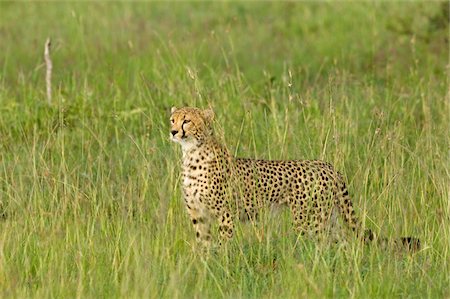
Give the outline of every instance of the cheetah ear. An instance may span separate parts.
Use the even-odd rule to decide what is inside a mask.
[[[171,113],[173,114],[177,109],[174,105],[171,109]]]
[[[214,115],[215,117],[214,110],[213,112],[212,108],[208,108],[208,109],[203,110],[203,115],[206,121],[207,120],[211,124],[214,119]]]

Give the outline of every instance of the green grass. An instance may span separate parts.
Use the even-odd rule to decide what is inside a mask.
[[[448,14],[444,4],[412,2],[387,3],[238,3],[20,3],[0,2],[0,297],[5,298],[99,298],[320,298],[324,297],[389,298],[449,298],[450,238],[449,175]],[[323,159],[333,163],[346,176],[357,211],[366,226],[391,239],[408,235],[419,237],[424,247],[413,254],[350,241],[332,246],[294,236],[286,211],[276,221],[266,216],[255,226],[238,224],[236,236],[228,245],[205,259],[196,250],[194,234],[184,209],[179,185],[180,149],[168,140],[168,114],[171,106],[213,106],[217,116],[216,132],[238,156],[278,159]],[[47,36],[53,37],[53,102],[48,104],[45,97],[43,46]]]

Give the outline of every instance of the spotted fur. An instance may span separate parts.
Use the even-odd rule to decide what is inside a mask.
[[[287,205],[290,209],[295,229],[302,234],[306,233],[315,235],[325,231],[327,227],[333,226],[333,214],[338,213],[350,229],[367,240],[375,239],[374,234],[367,229],[362,235],[361,225],[356,215],[346,185],[341,174],[335,170],[331,164],[317,160],[276,161],[235,158],[229,154],[226,148],[219,143],[213,134],[212,125],[214,114],[211,109],[203,110],[196,108],[185,107],[180,109],[172,108],[171,120],[171,140],[181,144],[183,154],[182,171],[182,187],[185,203],[196,233],[197,240],[206,246],[210,245],[212,237],[210,229],[211,221],[215,219],[219,220],[219,232],[222,242],[232,237],[236,215],[243,214],[254,220],[262,207],[272,205]],[[418,248],[418,239],[403,238],[402,243]]]

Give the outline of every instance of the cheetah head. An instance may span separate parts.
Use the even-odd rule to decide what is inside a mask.
[[[212,135],[212,124],[214,117],[214,112],[210,109],[202,110],[202,109],[186,107],[178,109],[174,107],[172,107],[170,120],[171,124],[170,137],[172,141],[179,143],[185,148],[196,145],[207,137]]]

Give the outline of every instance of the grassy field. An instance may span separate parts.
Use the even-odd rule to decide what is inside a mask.
[[[273,3],[68,3],[0,3],[0,298],[321,298],[325,297],[380,298],[450,298],[449,112],[448,61],[448,7],[438,2],[328,3],[299,2]],[[294,235],[287,212],[276,218],[265,216],[257,225],[238,224],[236,236],[228,245],[205,258],[196,250],[194,234],[180,195],[180,148],[168,140],[168,114],[171,106],[212,106],[216,113],[216,132],[238,156],[277,159],[323,159],[333,163],[346,176],[357,211],[366,226],[391,239],[409,235],[421,238],[422,250],[413,253],[350,241],[328,245]],[[47,35],[53,38],[53,102],[46,101],[43,49]]]

